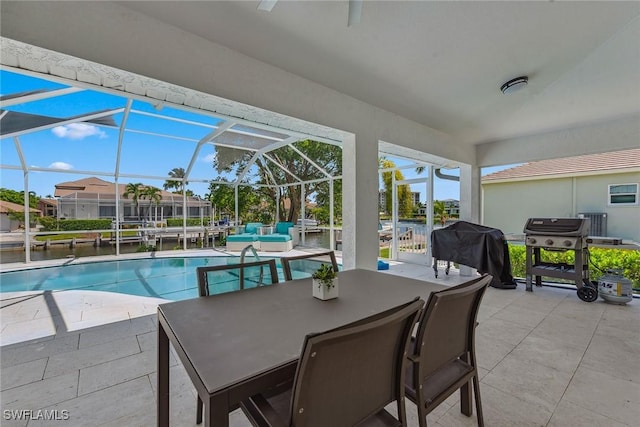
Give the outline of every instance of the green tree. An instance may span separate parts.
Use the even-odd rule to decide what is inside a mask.
[[[399,217],[404,218],[409,217],[412,212],[412,202],[410,185],[406,184],[397,186],[398,210]],[[393,181],[394,175],[396,181],[404,180],[404,176],[400,170],[382,172],[382,178],[386,194],[385,212],[388,214],[392,214],[392,201]],[[396,166],[394,162],[386,158],[381,158],[379,161],[380,167],[384,169],[395,168]]]
[[[151,206],[156,206],[157,207],[162,199],[161,189],[151,186],[145,186],[140,193],[140,197],[150,201],[149,210],[147,214],[147,217],[151,218]]]
[[[178,178],[181,180],[166,180],[163,186],[164,189],[169,191],[173,189],[175,193],[179,193],[181,194],[188,182],[183,181],[186,175],[185,169],[180,167],[178,168],[174,168],[170,171],[168,175],[173,178]]]
[[[317,206],[312,211],[312,213],[317,220],[325,224],[329,223],[330,215],[330,183],[328,182],[317,184],[316,196],[315,198]],[[334,220],[341,224],[342,218],[342,180],[338,179],[334,181]]]
[[[24,191],[19,191],[12,190],[5,188],[0,188],[0,200],[6,201],[20,205],[24,205]],[[38,203],[40,199],[34,192],[29,192],[29,208],[37,208]]]
[[[137,218],[140,219],[139,202],[142,196],[143,190],[144,187],[142,183],[128,183],[125,188],[125,192],[121,195],[126,199],[128,199],[130,195],[136,212]]]
[[[256,160],[251,176],[244,177],[246,181],[272,185],[279,185],[283,187],[253,187],[248,189],[254,192],[261,209],[275,209],[276,192],[279,192],[280,208],[280,217],[276,220],[295,222],[300,215],[301,203],[301,188],[297,180],[292,174],[304,182],[318,179],[327,178],[324,174],[288,145],[269,152],[269,156],[279,163],[288,173],[261,158]],[[332,176],[342,175],[342,151],[340,147],[309,140],[295,142],[293,146]],[[213,166],[220,173],[229,173],[243,171],[248,165],[253,153],[225,147],[216,147],[216,157]],[[305,192],[308,196],[314,194],[318,203],[324,205],[328,213],[329,188],[326,183],[315,182],[306,184]],[[337,217],[341,211],[341,186],[337,185],[334,196],[334,208]],[[240,202],[240,210],[245,209]],[[289,206],[284,206],[287,199]],[[219,205],[212,199],[213,204]],[[244,186],[238,187],[241,191]]]
[[[444,226],[449,218],[448,214],[447,213],[445,203],[441,201],[436,200],[433,207],[435,219],[436,219]]]
[[[8,216],[10,220],[17,221],[19,224],[20,229],[24,226],[25,222],[25,213],[24,211],[20,212],[9,209],[7,211],[7,216]]]
[[[220,215],[224,215],[233,216],[235,209],[235,195],[233,185],[225,177],[218,177],[215,181],[226,182],[230,184],[223,184],[211,183],[209,187],[209,193],[204,197],[208,200],[215,206]],[[258,212],[258,200],[257,193],[249,186],[238,186],[238,198],[239,216],[248,220],[254,216],[249,213],[254,213]]]

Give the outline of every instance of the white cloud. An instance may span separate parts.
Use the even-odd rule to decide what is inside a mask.
[[[53,162],[47,167],[51,168],[67,170],[69,170],[73,169],[73,166],[70,164],[63,162]]]
[[[208,163],[212,163],[215,161],[216,157],[216,153],[211,153],[200,159],[204,162]]]
[[[58,126],[52,129],[52,132],[57,136],[61,138],[68,138],[74,140],[78,140],[83,139],[90,136],[97,136],[100,138],[105,138],[107,137],[106,133],[101,130],[96,126],[83,123],[74,123],[62,126]]]

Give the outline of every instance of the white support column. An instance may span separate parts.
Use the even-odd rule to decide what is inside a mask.
[[[28,180],[29,172],[25,170],[24,173],[24,217],[25,235],[24,239],[25,243],[25,262],[30,264],[31,260],[31,250],[30,219],[30,206],[29,189]]]
[[[480,205],[481,183],[481,172],[480,167],[468,165],[461,165],[460,170],[460,219],[469,222],[478,223],[480,219],[481,203]]]
[[[480,167],[468,165],[460,165],[460,219],[469,222],[476,223],[480,223],[481,201],[481,172]],[[461,266],[460,273],[463,276],[471,276],[475,274],[476,270],[470,267],[465,266]]]
[[[306,188],[304,183],[302,184],[301,185],[301,215],[302,221],[301,226],[301,230],[302,238],[301,236],[302,246],[306,245],[306,221],[305,223],[306,215]]]
[[[239,213],[238,194],[238,187],[237,183],[234,187],[234,200],[235,204],[234,206],[235,212],[234,210],[235,216],[235,221],[236,231],[239,224]]]
[[[330,205],[329,210],[329,216],[330,216],[329,220],[330,242],[330,249],[332,250],[336,247],[335,243],[334,220],[334,180],[332,177],[329,181],[329,201]]]
[[[392,244],[391,255],[390,259],[394,260],[398,260],[398,253],[399,249],[398,244],[398,239],[400,231],[398,217],[398,198],[396,182],[395,173],[396,172],[392,171],[392,182],[391,186],[392,190],[391,199],[391,209],[393,229],[394,235],[393,234]],[[388,193],[385,197],[389,197]]]
[[[427,169],[428,173],[427,191],[426,198],[426,212],[427,234],[426,238],[430,240],[427,243],[427,256],[428,262],[432,263],[432,251],[430,241],[431,232],[433,231],[434,221],[434,211],[433,207],[434,199],[434,168],[431,164]]]
[[[116,224],[115,227],[116,249],[116,256],[120,256],[120,243],[121,235],[120,230],[122,219],[120,212],[120,202],[119,185],[119,181],[117,175],[115,178],[115,205],[116,215],[115,220]]]
[[[361,268],[372,270],[376,270],[379,247],[377,230],[378,212],[377,196],[378,192],[378,140],[372,135],[362,133],[357,135],[349,135],[343,141],[343,238],[343,265],[345,269]]]
[[[188,246],[187,241],[187,209],[187,201],[186,194],[184,186],[182,190],[183,202],[183,250],[187,250]]]

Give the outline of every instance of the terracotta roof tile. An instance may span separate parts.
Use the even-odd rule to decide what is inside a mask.
[[[22,205],[6,201],[0,200],[0,213],[9,213],[9,211],[20,212],[24,212],[24,206]],[[34,208],[30,208],[29,211],[32,212],[37,213],[41,212],[39,210]]]
[[[102,195],[113,196],[115,191],[115,183],[109,182],[96,177],[89,177],[82,179],[73,181],[63,182],[55,185],[55,197],[63,197],[77,193],[79,195],[87,195],[94,196],[99,194]],[[173,198],[182,197],[181,195],[172,193],[162,189],[160,189],[160,193],[163,199],[167,199],[168,200]],[[118,184],[119,188],[119,194],[124,193],[127,184]],[[190,200],[194,199],[194,197],[186,197]]]
[[[526,163],[522,165],[492,173],[482,177],[482,181],[510,179],[533,177],[541,177],[553,175],[577,175],[601,171],[609,171],[619,169],[640,168],[640,148],[630,150],[588,155],[539,161]]]

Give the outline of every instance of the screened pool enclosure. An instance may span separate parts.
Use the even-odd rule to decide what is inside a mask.
[[[3,188],[25,192],[24,205],[29,206],[29,192],[41,197],[42,211],[59,222],[74,220],[106,220],[104,228],[87,230],[45,230],[41,227],[25,227],[25,260],[29,262],[34,236],[62,235],[88,231],[110,237],[116,255],[120,255],[120,243],[133,238],[131,229],[172,228],[178,235],[187,236],[192,227],[201,228],[240,224],[243,220],[243,207],[249,218],[270,218],[273,222],[298,219],[287,217],[293,210],[298,218],[307,218],[307,201],[318,196],[328,207],[328,228],[333,229],[336,215],[334,191],[341,176],[340,140],[296,132],[266,123],[258,123],[223,114],[224,106],[219,98],[123,72],[117,81],[102,80],[102,85],[93,85],[87,75],[70,79],[3,66],[1,70],[1,174]],[[214,192],[220,185],[232,190],[233,202],[226,201],[226,208],[214,203]],[[243,206],[243,190],[263,195],[263,200],[251,207]],[[23,224],[36,223],[26,208]],[[181,243],[186,250],[188,241],[185,237]]]

